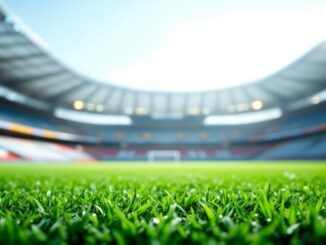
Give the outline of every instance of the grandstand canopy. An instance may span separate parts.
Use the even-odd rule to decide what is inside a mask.
[[[107,83],[90,78],[66,67],[63,63],[56,59],[45,49],[40,45],[39,40],[31,35],[14,20],[7,11],[0,9],[0,95],[11,100],[48,110],[54,110],[60,108],[93,113],[121,115],[161,115],[171,116],[190,115],[194,116],[201,115],[214,115],[234,113],[241,113],[276,108],[286,108],[289,104],[312,96],[326,89],[326,43],[320,43],[295,62],[281,70],[265,78],[242,85],[229,88],[195,92],[168,92],[139,90]],[[312,103],[319,102],[317,97]]]

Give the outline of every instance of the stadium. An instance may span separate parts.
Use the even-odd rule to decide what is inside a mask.
[[[0,243],[5,244],[74,244],[78,243],[101,244],[169,244],[192,243],[207,244],[281,244],[326,244],[326,198],[325,194],[326,122],[326,42],[322,40],[304,54],[281,69],[258,80],[230,87],[197,91],[163,91],[130,87],[91,78],[69,67],[45,48],[9,9],[2,4],[0,8],[0,208]]]

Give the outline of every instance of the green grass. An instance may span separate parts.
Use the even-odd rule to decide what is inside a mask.
[[[181,164],[156,164],[132,163],[82,165],[72,164],[62,165],[0,164],[0,244],[35,244],[39,243],[54,244],[103,244],[107,243],[120,244],[194,244],[326,244],[326,162],[301,162],[297,163],[277,162],[247,162],[236,163],[230,162],[216,164],[193,163]]]

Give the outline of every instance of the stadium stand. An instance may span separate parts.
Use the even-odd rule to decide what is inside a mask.
[[[3,161],[7,162],[10,161],[15,161],[20,160],[20,158],[6,149],[4,147],[0,146],[0,162]]]
[[[45,142],[41,142],[34,140],[19,139],[19,138],[0,136],[0,152],[4,152],[4,154],[0,154],[0,160],[7,161],[14,161],[21,160],[19,161],[48,162],[75,162],[90,162],[94,160],[93,157],[78,149],[67,145],[58,144]]]
[[[152,92],[125,88],[87,78],[71,70],[52,56],[30,33],[19,26],[9,12],[0,8],[0,130],[0,161],[30,160],[39,161],[79,161],[106,160],[148,160],[149,151],[179,151],[181,160],[308,159],[326,159],[326,145],[325,141],[326,121],[326,43],[321,43],[311,50],[305,55],[282,70],[261,80],[230,88],[210,91],[182,93]]]

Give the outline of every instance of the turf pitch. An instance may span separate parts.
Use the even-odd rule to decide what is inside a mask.
[[[122,244],[244,244],[326,244],[326,162],[257,162],[195,163],[172,164],[124,163],[84,165],[72,164],[0,164],[0,244],[68,244],[103,244],[107,243]]]

